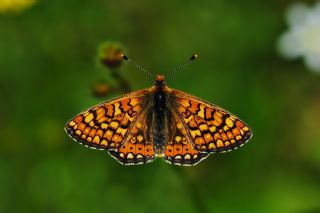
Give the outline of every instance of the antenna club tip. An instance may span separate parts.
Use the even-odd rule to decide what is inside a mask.
[[[190,59],[190,60],[194,60],[198,58],[198,54],[193,54]]]
[[[128,60],[128,57],[124,54],[119,55],[121,56],[121,58],[125,59],[123,60]]]

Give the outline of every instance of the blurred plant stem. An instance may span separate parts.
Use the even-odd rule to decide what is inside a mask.
[[[109,87],[109,84],[107,82],[103,82],[97,83],[95,87],[93,89],[93,94],[96,96],[100,97],[104,97],[108,94],[112,92],[118,92],[127,93],[131,91],[131,87],[129,83],[121,74],[121,65],[123,64],[123,60],[122,55],[124,52],[124,46],[119,43],[107,41],[99,45],[98,50],[98,59],[99,63],[103,65],[103,67],[108,69],[110,72],[112,77],[116,82],[116,86],[114,87]]]
[[[119,70],[113,69],[111,69],[111,74],[112,76],[117,82],[119,90],[120,90],[124,93],[127,93],[131,91],[131,88],[129,82],[124,78],[123,77],[123,76],[118,73],[120,73]]]

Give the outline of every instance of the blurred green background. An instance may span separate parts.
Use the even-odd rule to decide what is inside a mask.
[[[91,1],[69,0],[40,1],[16,0],[16,4],[31,2],[28,8],[7,10],[1,7],[8,0],[0,0],[0,136],[0,212],[320,212],[320,76],[307,70],[301,60],[289,61],[281,58],[276,51],[277,39],[287,28],[284,18],[285,9],[293,1],[283,0],[260,1],[202,0],[198,1],[96,0]],[[98,98],[92,95],[91,85],[102,80],[117,86],[110,70],[97,64],[97,47],[105,41],[118,42],[124,47],[128,56],[155,74],[160,73],[165,74],[195,52],[199,53],[199,59],[173,76],[167,83],[171,87],[190,93],[227,109],[242,118],[254,131],[253,139],[240,149],[226,154],[215,154],[193,167],[180,167],[167,164],[160,159],[153,163],[139,166],[122,166],[104,151],[91,150],[74,142],[68,137],[63,128],[66,121],[81,111],[98,103],[121,94],[117,91],[109,92],[105,98]],[[146,74],[125,63],[117,71],[129,84],[132,90],[150,87],[153,83]]]

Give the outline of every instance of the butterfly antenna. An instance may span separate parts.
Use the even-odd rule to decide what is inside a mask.
[[[128,61],[128,62],[144,72],[150,76],[153,77],[153,75],[145,69],[137,64],[126,56],[127,55],[122,54],[121,56],[124,60]]]
[[[190,58],[180,65],[174,69],[168,74],[166,78],[168,79],[170,77],[177,71],[179,70],[193,61],[198,58],[198,54],[193,54]]]

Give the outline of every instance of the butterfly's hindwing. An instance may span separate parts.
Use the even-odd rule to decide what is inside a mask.
[[[147,134],[148,132],[146,122],[146,113],[142,113],[139,117],[131,129],[126,139],[124,140],[122,145],[117,149],[113,150],[109,150],[109,154],[115,158],[121,163],[125,165],[132,165],[143,164],[151,162],[154,158],[154,150],[153,143],[148,138]]]
[[[176,107],[175,100],[172,100],[172,97],[168,97],[168,103],[169,109],[168,117],[163,117],[168,120],[167,126],[169,126],[168,131],[164,131],[168,134],[166,136],[167,140],[165,145],[164,156],[165,159],[169,164],[188,166],[194,165],[198,163],[209,155],[209,153],[201,152],[195,149],[195,146],[192,138],[189,133],[188,128],[180,117],[180,115],[175,108]]]

